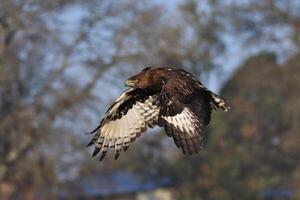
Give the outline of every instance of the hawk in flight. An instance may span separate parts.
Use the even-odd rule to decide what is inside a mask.
[[[212,109],[216,107],[223,109],[224,111],[228,111],[229,107],[224,99],[209,90],[193,75],[181,69],[169,68],[157,68],[147,67],[137,74],[128,79],[125,84],[130,88],[121,94],[109,108],[104,117],[97,128],[90,133],[95,135],[87,146],[95,145],[93,156],[101,152],[100,161],[104,158],[109,148],[114,148],[115,159],[118,158],[122,150],[126,151],[131,143],[149,127],[159,126],[164,128],[167,136],[172,137],[177,147],[182,149],[182,152],[190,154],[196,153],[201,149],[205,135],[205,127],[210,123]]]

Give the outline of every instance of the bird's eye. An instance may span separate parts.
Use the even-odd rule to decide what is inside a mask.
[[[147,67],[142,70],[144,72],[149,70],[153,67]]]

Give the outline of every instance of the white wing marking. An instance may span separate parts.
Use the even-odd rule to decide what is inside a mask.
[[[186,132],[190,135],[188,136],[193,136],[195,132],[196,128],[196,124],[197,122],[193,114],[188,108],[184,108],[181,113],[178,114],[174,116],[162,116],[162,118],[166,120],[169,123],[180,129],[183,133],[184,131]]]
[[[126,114],[121,116],[121,118],[114,120],[110,118],[115,115],[118,110],[120,105],[129,99],[127,94],[129,90],[127,90],[117,99],[114,105],[110,108],[102,122],[101,126],[99,130],[101,134],[97,136],[95,143],[97,148],[101,150],[102,154],[101,158],[103,158],[107,151],[109,147],[112,148],[114,147],[115,154],[117,154],[121,151],[123,147],[128,147],[131,141],[135,139],[141,133],[146,131],[148,125],[151,126],[155,126],[158,118],[159,110],[159,106],[152,103],[157,98],[152,96],[151,96],[143,102],[137,102],[128,110]]]

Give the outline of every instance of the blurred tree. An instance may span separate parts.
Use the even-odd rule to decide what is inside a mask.
[[[278,0],[255,0],[253,1],[230,1],[229,3],[225,3],[223,13],[225,19],[228,19],[227,31],[232,34],[235,35],[244,40],[245,47],[276,52],[280,59],[287,59],[292,54],[299,52],[300,48],[300,17],[299,13],[300,5],[298,0],[288,0],[284,1]]]
[[[248,50],[249,40],[270,47],[273,43],[286,45],[287,38],[293,52],[299,52],[299,18],[297,1],[280,1],[270,0],[227,3],[223,1],[207,0],[203,1],[187,0],[182,2],[173,10],[162,4],[148,1],[114,1],[50,0],[46,1],[29,0],[25,1],[0,1],[0,199],[24,197],[26,193],[29,198],[38,191],[57,193],[57,187],[52,187],[60,180],[68,176],[72,179],[77,175],[81,176],[115,169],[145,170],[145,166],[154,174],[180,174],[185,176],[183,195],[188,196],[196,195],[210,199],[229,199],[237,196],[246,199],[256,198],[257,191],[281,183],[286,170],[290,170],[288,182],[295,187],[299,185],[300,176],[296,169],[298,150],[296,137],[299,129],[298,73],[297,56],[290,60],[283,69],[276,64],[274,56],[268,55],[251,59],[245,64],[253,67],[242,67],[224,89],[224,93],[233,103],[233,114],[228,118],[217,112],[209,145],[198,157],[178,159],[180,153],[164,134],[157,134],[141,140],[144,145],[135,145],[129,150],[128,155],[112,165],[109,159],[100,166],[88,156],[83,158],[84,151],[81,137],[70,132],[82,132],[87,123],[91,127],[91,118],[102,113],[112,99],[121,89],[112,90],[114,83],[121,84],[123,79],[146,65],[180,66],[203,78],[213,71],[221,69],[219,59],[226,50],[223,34],[228,33],[237,37],[246,35],[247,44],[244,50]],[[193,178],[193,185],[187,182]]]
[[[286,37],[277,37],[277,40],[269,39],[261,42],[265,37],[269,38],[275,37],[277,31],[262,32],[262,34],[255,34],[262,29],[284,30],[275,25],[280,21],[271,22],[272,16],[266,17],[265,12],[270,12],[269,15],[277,15],[271,11],[264,9],[257,9],[256,4],[267,5],[267,1],[260,2],[256,1],[245,3],[239,3],[239,1],[227,2],[210,0],[202,1],[187,0],[182,2],[176,10],[176,14],[166,14],[167,10],[159,5],[145,4],[142,2],[137,3],[138,9],[128,25],[123,27],[114,37],[114,41],[123,49],[122,54],[121,70],[126,70],[125,74],[131,71],[136,71],[136,66],[143,67],[146,65],[175,66],[180,66],[192,72],[201,77],[206,76],[211,72],[222,68],[216,61],[227,50],[222,37],[225,33],[233,35],[234,39],[244,39],[244,35],[249,36],[244,40],[246,44],[244,50],[249,52],[251,41],[255,41],[255,44],[261,44],[268,48],[274,43],[279,44],[284,43]],[[143,170],[144,165],[150,166],[146,169],[156,173],[169,174],[173,163],[178,157],[177,149],[167,142],[168,138],[163,134],[158,134],[153,137],[143,137],[140,142],[144,145],[134,145],[135,152],[130,150],[127,154],[126,158],[120,158],[119,162],[110,167],[109,163],[107,170],[114,168],[119,169]],[[257,126],[251,126],[264,117],[263,115],[256,119],[253,119],[249,116],[250,123],[245,123],[241,128],[244,137],[252,137],[252,134],[257,134],[259,130]],[[257,93],[258,98],[264,99],[270,97],[265,97],[262,91],[269,87],[267,82],[263,90]],[[257,18],[253,17],[256,12],[261,16],[261,26],[256,22]],[[270,126],[267,121],[263,126],[269,129],[277,129],[276,125]],[[243,29],[243,25],[253,23],[258,26]],[[272,87],[279,87],[275,92],[282,91],[277,82],[272,82]],[[88,167],[83,169],[83,173],[95,173]],[[291,25],[289,21],[285,21],[281,24],[286,27]],[[274,118],[278,121],[272,113],[269,118]],[[193,171],[191,168],[191,177],[194,177]],[[132,160],[142,161],[133,163]],[[256,67],[252,73],[256,74]],[[221,140],[218,145],[223,145]],[[286,13],[294,16],[294,13]],[[110,159],[105,162],[110,163]],[[199,159],[204,162],[205,159]],[[260,63],[257,68],[261,67]],[[268,107],[264,109],[272,109]]]
[[[126,57],[128,62],[133,65],[142,67],[151,65],[160,66],[175,66],[184,68],[198,75],[206,75],[213,70],[222,68],[214,61],[225,52],[225,47],[223,41],[220,37],[222,33],[224,24],[219,19],[218,11],[221,7],[212,0],[199,1],[189,0],[181,3],[176,9],[176,13],[168,11],[167,8],[160,6],[147,6],[143,5],[142,9],[135,15],[130,24],[119,32],[114,40],[118,40],[122,45],[119,46],[126,46],[126,53],[132,55]],[[128,39],[123,40],[125,34]],[[203,9],[204,5],[208,9]]]
[[[98,81],[106,70],[110,68],[123,58],[121,53],[122,49],[112,39],[120,27],[114,23],[122,20],[124,27],[127,19],[123,16],[134,12],[135,7],[130,7],[126,1],[117,3],[113,1],[90,2],[53,0],[49,1],[33,1],[0,1],[0,8],[0,143],[0,199],[15,199],[20,198],[24,199],[39,198],[38,195],[49,194],[46,198],[52,199],[51,194],[57,193],[57,187],[54,187],[60,177],[65,177],[64,173],[78,162],[77,148],[83,149],[82,144],[74,134],[69,134],[77,129],[76,120],[84,120],[84,115],[79,117],[76,113],[84,113],[90,108],[95,97],[94,91]],[[81,16],[77,22],[76,30],[68,31],[71,25],[66,27],[64,19],[71,15],[71,19]],[[96,28],[103,31],[99,34],[95,33]],[[88,11],[88,15],[83,14]],[[109,46],[110,51],[106,51]],[[83,73],[87,77],[82,77]]]
[[[185,195],[205,199],[261,199],[262,192],[268,189],[285,188],[293,188],[295,194],[292,199],[298,199],[299,177],[300,149],[298,144],[300,140],[299,131],[299,92],[298,84],[300,72],[296,66],[300,60],[300,56],[296,56],[280,67],[276,62],[276,57],[271,54],[262,54],[251,58],[241,67],[225,85],[222,91],[223,95],[230,99],[232,109],[228,114],[216,113],[210,130],[211,134],[208,141],[208,145],[201,153],[198,158],[190,159],[185,162],[179,160],[184,170],[177,170],[182,172],[183,180],[192,180],[183,185],[183,191],[186,187],[190,188]]]
[[[214,20],[214,15],[207,15],[198,9],[189,9],[194,6],[198,7],[196,2],[191,1],[183,4],[180,8],[181,16],[174,15],[170,16],[164,13],[169,10],[161,5],[144,1],[88,1],[33,1],[8,1],[0,3],[0,101],[0,150],[1,154],[0,163],[0,198],[16,198],[28,195],[28,199],[38,191],[42,191],[46,188],[54,188],[53,191],[45,190],[49,192],[56,193],[55,187],[48,187],[55,185],[60,177],[65,177],[64,173],[77,164],[82,165],[83,160],[75,149],[80,148],[77,139],[81,137],[69,133],[74,132],[77,127],[76,120],[84,120],[85,115],[79,116],[74,113],[92,112],[96,107],[92,100],[99,96],[99,80],[115,82],[119,78],[124,77],[120,70],[126,74],[132,73],[129,66],[162,65],[186,66],[191,71],[196,71],[199,75],[203,68],[207,72],[217,67],[211,61],[215,54],[223,49],[221,41],[216,40],[216,32],[220,30]],[[145,141],[144,149],[138,153],[132,152],[131,156],[137,159],[147,161],[150,156],[155,155],[149,162],[150,166],[157,166],[158,171],[164,169],[163,161],[165,157],[160,156],[161,143],[157,143],[157,152],[153,150],[153,140]],[[93,172],[92,168],[99,171],[99,166],[93,162],[94,167],[88,163],[81,170]],[[112,169],[109,162],[100,169]],[[138,162],[133,168],[140,168],[143,162]],[[111,77],[102,76],[108,70]],[[64,19],[70,17],[71,23]],[[96,108],[98,112],[104,108]],[[121,69],[114,72],[114,68]],[[203,31],[208,26],[212,27]],[[161,163],[160,168],[156,163]]]

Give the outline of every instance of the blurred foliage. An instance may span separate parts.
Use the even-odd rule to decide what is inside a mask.
[[[270,48],[274,43],[277,47],[280,46],[284,48],[293,46],[295,49],[292,51],[299,51],[300,43],[299,35],[300,33],[300,17],[299,12],[300,6],[299,1],[295,0],[279,1],[281,0],[253,0],[255,1],[234,2],[229,4],[227,8],[231,12],[223,12],[230,20],[231,24],[228,28],[234,32],[247,33],[243,36],[247,38],[247,45],[257,44],[258,46],[267,44]],[[287,49],[283,49],[288,52],[280,52],[286,54],[290,53]]]
[[[297,0],[281,1],[274,0],[248,1],[185,0],[179,3],[172,9],[169,5],[145,0],[122,1],[116,0],[90,1],[76,0],[69,1],[63,0],[0,1],[0,199],[54,199],[66,181],[79,180],[83,177],[115,170],[126,170],[144,173],[149,173],[153,176],[169,176],[176,177],[180,183],[176,196],[181,199],[260,199],[260,193],[266,189],[284,186],[295,188],[300,188],[299,141],[299,93],[300,89],[299,78],[299,30],[300,18],[298,10],[300,6]],[[188,158],[182,156],[171,140],[162,131],[158,134],[147,134],[136,142],[132,146],[117,162],[109,158],[100,163],[90,157],[83,145],[89,139],[82,134],[88,127],[95,126],[95,118],[99,117],[114,98],[113,84],[117,84],[118,92],[122,90],[119,86],[122,80],[143,67],[151,65],[182,67],[202,78],[208,78],[210,73],[221,72],[225,66],[222,56],[240,40],[244,45],[242,50],[251,52],[252,48],[276,53],[263,53],[247,60],[226,83],[221,94],[229,99],[233,109],[228,113],[215,112],[209,130],[207,145],[199,155]],[[284,64],[278,64],[277,58],[288,59]],[[295,190],[295,199],[300,197],[299,191]],[[231,43],[225,40],[228,35],[232,37]],[[225,75],[217,78],[224,80]]]
[[[300,107],[299,78],[300,74],[299,67],[300,55],[295,56],[282,65],[276,64],[276,57],[272,54],[261,54],[250,58],[246,61],[225,85],[221,94],[230,99],[232,110],[227,113],[215,113],[209,133],[208,143],[206,147],[197,158],[186,160],[177,160],[181,170],[175,170],[182,172],[181,179],[188,182],[181,187],[188,193],[184,197],[193,197],[197,199],[260,199],[263,191],[279,188],[293,188],[295,192],[293,199],[299,199],[298,189],[300,185],[298,172],[300,163],[300,149],[299,145],[300,139],[299,133],[300,129]],[[181,195],[186,193],[180,191]],[[186,171],[190,173],[188,177]]]
[[[63,1],[59,0],[43,1],[31,0],[27,1],[0,1],[0,8],[0,149],[0,199],[34,198],[47,193],[49,199],[54,198],[61,182],[89,173],[108,170],[112,170],[110,161],[101,166],[97,165],[83,149],[84,144],[81,136],[74,134],[84,130],[85,122],[89,120],[85,113],[98,114],[106,109],[98,104],[99,91],[106,81],[114,81],[118,78],[123,78],[123,74],[129,74],[137,70],[136,66],[143,67],[147,65],[183,65],[187,62],[200,73],[201,69],[211,70],[216,67],[212,63],[214,55],[210,55],[209,51],[220,52],[214,49],[214,43],[219,50],[219,41],[210,38],[218,28],[208,30],[198,36],[200,26],[205,26],[215,18],[194,22],[187,19],[188,23],[183,20],[168,23],[173,17],[165,15],[166,8],[160,4],[143,1]],[[130,155],[135,159],[146,160],[150,166],[156,166],[157,160],[164,160],[159,154],[159,147],[152,161],[147,161],[150,151],[153,147],[149,144],[144,146],[146,150],[137,155],[132,151]],[[193,23],[199,23],[198,30],[193,32],[191,38],[185,37],[188,28],[194,27]],[[182,7],[182,16],[188,19],[189,12],[186,8]],[[204,58],[208,58],[204,63],[198,66]],[[194,12],[190,15],[195,15],[194,20],[199,13]],[[106,74],[111,74],[111,79],[107,78]],[[133,165],[133,169],[142,165]],[[113,72],[114,67],[119,70]],[[181,20],[181,15],[176,17]],[[207,40],[201,38],[205,36]]]

